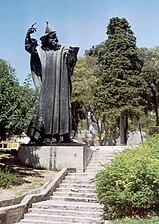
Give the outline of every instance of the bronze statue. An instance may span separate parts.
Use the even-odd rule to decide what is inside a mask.
[[[70,98],[71,96],[71,77],[73,73],[73,70],[77,60],[77,55],[79,48],[75,47],[67,46],[59,43],[56,33],[57,32],[51,28],[47,22],[45,33],[40,39],[42,44],[40,46],[35,38],[31,38],[31,34],[37,31],[34,24],[28,29],[25,40],[25,48],[31,55],[31,62],[30,62],[33,79],[35,87],[39,88],[40,92],[39,97],[39,109],[38,107],[36,118],[32,120],[29,126],[27,133],[30,138],[32,142],[39,144],[48,144],[56,142],[70,142],[71,140],[72,127],[71,110]]]

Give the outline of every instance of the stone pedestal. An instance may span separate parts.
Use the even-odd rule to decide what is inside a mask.
[[[59,170],[66,167],[72,168],[76,168],[77,172],[84,172],[92,155],[92,150],[86,145],[74,145],[70,144],[66,145],[62,144],[57,145],[41,146],[36,146],[24,144],[19,147],[18,153],[18,157],[21,162],[26,164],[31,165],[35,168],[43,168],[53,170],[57,169],[58,170]]]

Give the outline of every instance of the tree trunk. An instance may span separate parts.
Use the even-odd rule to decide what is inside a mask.
[[[89,123],[88,112],[86,118],[87,130],[89,130]]]
[[[156,118],[156,126],[159,126],[159,122],[158,109],[158,99],[156,93],[156,91],[151,87],[152,92],[154,101],[154,107]]]
[[[122,145],[126,145],[127,143],[127,136],[128,122],[127,115],[123,112],[121,112],[120,119],[120,144]]]
[[[98,133],[98,137],[99,145],[103,144],[102,143],[101,138],[101,128],[100,128],[98,120],[97,121],[96,125],[97,124]]]
[[[142,143],[143,141],[143,137],[141,127],[141,126],[139,122],[139,130]]]
[[[156,102],[155,108],[156,120],[156,126],[159,126],[159,122],[158,109],[157,103]]]
[[[5,141],[6,139],[6,130],[4,125],[2,124],[0,124],[0,141]]]

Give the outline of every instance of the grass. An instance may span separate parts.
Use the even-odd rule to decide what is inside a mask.
[[[6,168],[2,169],[1,167],[0,172],[0,187],[5,188],[7,188],[13,185],[19,185],[23,184],[24,180],[23,182],[22,178],[19,177],[13,173],[10,173],[12,172],[8,169]]]
[[[159,217],[155,216],[156,217],[152,217],[149,219],[132,219],[126,218],[122,220],[118,220],[111,222],[114,224],[159,224]]]

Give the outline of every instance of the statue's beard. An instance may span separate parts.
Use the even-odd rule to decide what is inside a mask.
[[[43,41],[42,44],[42,48],[45,50],[59,50],[61,46],[57,40],[46,40],[48,41]]]
[[[49,44],[53,46],[56,46],[58,42],[56,40],[52,40],[48,42],[50,43]]]
[[[50,41],[48,43],[48,47],[51,49],[56,50],[60,48],[60,44],[55,40]]]

